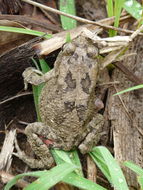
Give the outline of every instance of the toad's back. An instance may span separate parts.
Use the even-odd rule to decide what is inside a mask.
[[[87,128],[86,127],[92,118],[94,113],[94,107],[95,97],[94,92],[96,84],[97,79],[98,67],[96,56],[97,56],[97,48],[90,44],[88,40],[83,37],[78,37],[78,41],[77,39],[71,43],[64,46],[63,51],[61,51],[55,63],[54,72],[55,70],[55,77],[54,77],[46,83],[42,91],[40,99],[40,113],[42,120],[47,126],[51,127],[51,130],[59,136],[63,138],[67,137],[74,138],[78,136],[82,137],[86,132]]]

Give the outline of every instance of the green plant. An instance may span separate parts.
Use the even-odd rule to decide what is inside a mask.
[[[143,190],[143,169],[132,162],[131,161],[128,161],[124,162],[124,165],[133,171],[137,174],[137,179],[140,186],[140,189]]]
[[[143,14],[143,9],[141,4],[135,0],[126,0],[124,3],[123,8],[137,20],[140,20],[138,21],[142,20]]]
[[[125,0],[114,0],[116,1],[112,0],[107,0],[107,11],[108,17],[116,16],[115,17],[114,26],[117,27],[119,26],[119,20],[121,15],[121,11],[123,7]],[[117,32],[113,30],[109,30],[109,36],[111,37],[116,35],[117,33]]]
[[[143,9],[141,4],[135,0],[107,0],[107,11],[108,17],[109,17],[115,16],[114,26],[117,27],[119,26],[119,21],[121,14],[121,12],[123,8],[136,19],[139,21],[139,25],[141,25],[143,22],[142,23],[143,17],[142,19],[143,15]],[[111,37],[116,35],[117,33],[117,32],[113,30],[109,30],[109,36]]]
[[[70,155],[72,154],[76,154],[76,151],[66,152],[58,150],[52,150],[52,152],[57,164],[57,166],[56,166],[50,170],[39,171],[35,172],[31,172],[23,174],[18,175],[13,179],[5,186],[4,190],[9,190],[17,181],[19,179],[25,176],[33,176],[38,177],[38,179],[23,189],[26,190],[39,189],[40,186],[40,190],[46,190],[48,189],[60,181],[67,183],[80,188],[82,189],[91,190],[107,190],[107,189],[84,178],[82,173],[81,172],[81,167],[79,163],[80,163],[77,156],[77,160],[73,159],[75,157]],[[95,147],[91,153],[90,151],[90,155],[99,167],[109,181],[112,185],[112,186],[117,187],[117,190],[125,189],[128,190],[125,179],[121,170],[118,164],[112,156],[110,152],[104,147]]]
[[[67,1],[63,0],[58,1],[60,2],[60,11],[71,14],[71,15],[75,15],[76,14],[75,5],[75,1],[73,0],[65,0]],[[63,29],[67,30],[75,28],[77,25],[77,24],[76,20],[69,18],[65,16],[60,16]]]
[[[5,186],[4,190],[8,190],[21,178],[25,176],[34,176],[38,178],[38,179],[23,189],[26,190],[38,190],[38,189],[42,190],[46,190],[53,186],[57,183],[61,181],[79,188],[87,190],[107,190],[107,189],[103,187],[88,180],[82,176],[81,169],[78,164],[79,160],[75,162],[73,162],[71,154],[75,154],[75,151],[61,153],[61,151],[57,150],[52,150],[53,155],[58,165],[51,169],[47,171],[47,170],[42,171],[30,172],[18,175],[14,178]],[[108,149],[102,146],[98,146],[100,147],[95,147],[89,154],[95,162],[107,179],[111,185],[113,187],[118,190],[129,190],[126,180],[120,167],[117,161],[116,161],[108,150]],[[143,169],[133,163],[128,161],[129,162],[125,161],[124,165],[132,170],[137,174],[138,178],[137,178],[140,185],[141,189],[143,189]]]
[[[19,33],[31,35],[38,36],[42,36],[40,37],[44,36],[43,37],[48,39],[52,37],[52,35],[50,34],[46,34],[46,33],[35,30],[28,29],[22,28],[12,27],[4,26],[0,26],[0,31],[10,32]]]
[[[114,97],[116,95],[118,95],[131,91],[143,88],[143,84],[135,86],[134,86],[119,92],[115,94],[114,93]]]

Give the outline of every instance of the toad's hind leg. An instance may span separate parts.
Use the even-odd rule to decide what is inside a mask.
[[[25,132],[26,135],[29,143],[31,147],[35,154],[39,159],[36,159],[28,157],[23,151],[21,151],[17,143],[16,144],[17,153],[15,153],[15,155],[25,162],[28,165],[32,168],[50,168],[52,165],[54,161],[52,156],[47,145],[43,143],[43,142],[39,136],[43,137],[48,138],[48,133],[50,133],[47,126],[40,122],[36,122],[31,124],[30,124],[26,127]]]
[[[96,118],[95,116],[88,125],[87,127],[89,132],[83,141],[79,146],[79,149],[82,154],[84,154],[90,152],[95,145],[99,142],[100,138],[101,137],[103,133],[103,129],[104,119],[102,115],[100,114],[96,114]]]

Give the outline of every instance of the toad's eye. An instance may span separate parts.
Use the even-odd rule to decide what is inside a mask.
[[[72,43],[67,43],[63,48],[63,52],[67,55],[72,55],[74,52],[76,48],[76,46]]]
[[[98,53],[98,48],[94,47],[96,46],[91,45],[87,47],[87,53],[88,57],[94,58],[98,55],[99,51]]]

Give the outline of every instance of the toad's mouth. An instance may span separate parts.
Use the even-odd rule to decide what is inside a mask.
[[[45,137],[41,136],[38,137],[43,141],[44,145],[45,143],[48,147],[54,144],[54,141],[50,139],[46,139]]]

